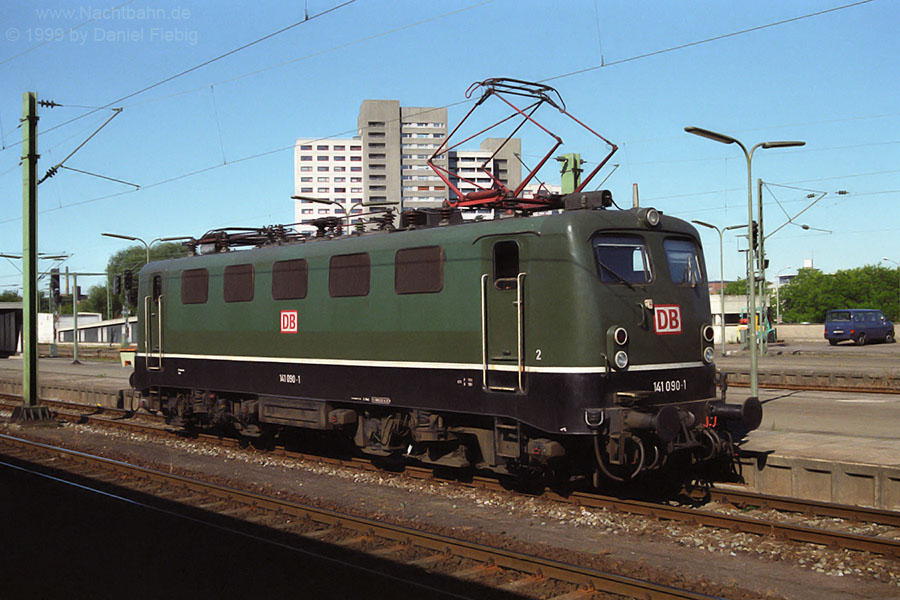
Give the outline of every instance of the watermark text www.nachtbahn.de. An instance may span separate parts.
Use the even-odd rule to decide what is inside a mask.
[[[8,27],[5,32],[5,41],[15,43],[65,42],[80,45],[91,43],[173,43],[195,46],[199,40],[199,32],[187,26],[192,16],[191,9],[181,7],[167,8],[125,6],[116,8],[96,8],[89,6],[72,8],[35,8],[37,19],[45,26],[31,27]],[[48,25],[52,21],[59,21],[59,24]]]
[[[191,10],[185,7],[163,8],[146,5],[142,6],[96,7],[89,5],[84,5],[79,7],[57,8],[48,7],[35,9],[36,16],[40,21],[56,20],[80,22],[87,21],[188,21],[191,17]]]

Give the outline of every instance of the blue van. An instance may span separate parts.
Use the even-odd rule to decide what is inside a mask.
[[[882,340],[887,343],[894,343],[894,324],[887,319],[881,311],[870,309],[843,309],[829,311],[826,316],[824,336],[833,347],[840,341],[851,340],[857,345],[864,345],[871,340]]]

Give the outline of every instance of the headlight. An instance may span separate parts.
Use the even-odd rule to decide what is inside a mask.
[[[615,329],[613,336],[616,343],[621,346],[626,344],[628,340],[628,334],[626,329],[619,327]]]
[[[660,221],[660,213],[656,209],[647,207],[639,210],[638,215],[639,219],[646,225],[650,227],[656,227]]]
[[[713,327],[709,325],[705,325],[702,331],[702,335],[704,340],[709,343],[713,343],[715,335]]]
[[[714,347],[709,346],[704,349],[703,355],[704,361],[709,364],[709,363],[713,363],[714,359]]]
[[[628,365],[628,356],[626,352],[622,350],[616,352],[614,359],[615,365],[618,369],[625,369]]]

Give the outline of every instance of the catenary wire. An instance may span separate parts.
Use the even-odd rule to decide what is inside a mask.
[[[232,55],[272,38],[296,27],[336,11],[356,2],[356,0],[346,0],[341,3],[324,10],[311,16],[307,15],[302,19],[273,32],[249,42],[161,80],[130,93],[120,98],[42,131],[45,134],[86,117],[100,110],[111,107],[143,93],[186,75]]]
[[[636,56],[607,63],[606,66],[628,62],[684,48],[727,38],[862,5],[874,0],[861,0],[861,1],[754,27]],[[105,108],[133,97],[258,43],[306,22],[352,4],[356,0],[348,0],[343,3],[304,19],[205,62],[114,101],[100,108]],[[217,164],[142,186],[142,190],[148,189],[211,171],[223,167],[285,151],[294,148],[290,145],[243,157],[224,164]],[[51,212],[136,192],[136,190],[125,191],[75,202],[42,212]],[[539,81],[544,82],[568,77],[599,68],[598,66],[558,75]],[[656,200],[726,192],[731,190],[718,190],[714,191],[651,198]],[[92,114],[95,110],[60,124],[44,131],[45,133]],[[324,140],[358,131],[356,129],[318,138]],[[463,100],[439,107],[448,108],[471,102],[470,100]],[[1,221],[0,224],[20,220],[20,217]],[[884,171],[870,174],[888,173],[897,171]],[[819,179],[839,179],[840,177]],[[851,176],[861,176],[865,174]]]
[[[860,0],[860,1],[795,17],[712,37],[630,57],[600,64],[539,80],[539,82],[544,83],[585,73],[611,66],[639,60],[679,50],[770,28],[838,11],[863,5],[875,0]]]

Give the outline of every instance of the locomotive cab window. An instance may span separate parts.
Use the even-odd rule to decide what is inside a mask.
[[[277,261],[273,264],[272,287],[272,296],[274,300],[297,299],[306,298],[308,286],[308,265],[305,259]]]
[[[519,272],[519,247],[517,242],[513,241],[499,241],[493,247],[493,272],[494,284],[497,289],[506,290],[517,289],[517,279]]]
[[[208,294],[208,273],[207,269],[192,269],[183,271],[181,277],[181,300],[183,304],[201,304],[207,302]]]
[[[700,265],[700,260],[697,245],[693,240],[680,238],[666,238],[663,243],[670,276],[673,283],[685,285],[696,286],[704,282],[703,275]]]
[[[395,290],[397,294],[437,293],[441,291],[443,286],[443,264],[444,258],[443,249],[439,246],[427,246],[429,247],[410,248],[398,250],[395,256]]]
[[[364,296],[368,295],[370,286],[370,259],[368,253],[357,253],[359,254],[337,255],[331,257],[329,267],[329,293],[331,297],[343,297]]]
[[[592,243],[597,268],[601,281],[614,284],[618,283],[627,285],[649,283],[652,279],[652,275],[648,251],[645,241],[640,236],[632,235],[610,235],[602,234],[594,237]]]
[[[153,301],[157,301],[162,294],[162,279],[160,274],[153,274],[152,277],[152,295]]]
[[[252,301],[254,294],[254,270],[251,264],[226,266],[224,274],[224,302],[245,302]]]

